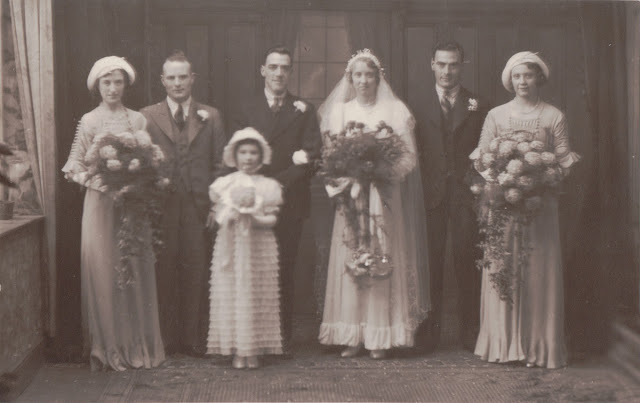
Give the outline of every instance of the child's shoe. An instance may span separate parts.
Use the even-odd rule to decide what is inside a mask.
[[[232,367],[238,369],[242,369],[246,367],[246,357],[234,356],[232,363]]]

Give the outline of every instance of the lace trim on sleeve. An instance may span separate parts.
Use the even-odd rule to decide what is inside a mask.
[[[65,174],[66,179],[80,184],[81,185],[85,186],[88,178],[88,170],[84,163],[84,159],[87,149],[87,134],[85,128],[84,117],[78,124],[74,139],[68,159],[62,170]]]

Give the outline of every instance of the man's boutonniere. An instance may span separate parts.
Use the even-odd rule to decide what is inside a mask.
[[[472,98],[471,97],[468,101],[468,110],[471,111],[477,111],[478,109],[478,102],[476,99]]]
[[[202,110],[197,110],[197,112],[196,112],[201,121],[204,122],[209,119],[209,112],[201,109]]]
[[[306,111],[307,107],[306,103],[304,101],[300,100],[296,100],[293,104],[293,105],[296,109],[302,113],[303,113]]]

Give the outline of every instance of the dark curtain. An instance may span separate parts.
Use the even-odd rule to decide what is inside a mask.
[[[369,11],[355,11],[347,13],[347,27],[350,49],[354,53],[365,48],[369,49],[379,58],[381,63],[387,74],[387,81],[391,82],[389,75],[391,63],[391,17],[388,11],[383,12]]]
[[[295,10],[289,10],[283,8],[275,10],[271,10],[267,17],[267,34],[266,38],[272,42],[265,44],[265,51],[269,48],[277,44],[284,45],[293,53],[296,45],[300,24],[300,13]],[[259,61],[263,63],[264,59]]]
[[[98,100],[92,98],[86,86],[86,79],[93,64],[97,59],[110,55],[123,56],[133,64],[138,74],[137,82],[126,92],[124,104],[136,110],[143,106],[142,70],[144,38],[144,0],[54,0],[54,48],[56,81],[55,86],[55,108],[58,157],[57,200],[57,263],[58,267],[57,286],[57,333],[50,352],[53,359],[69,360],[79,358],[81,342],[80,267],[80,229],[84,194],[78,185],[66,182],[60,170],[66,161],[79,119],[98,104]]]
[[[580,17],[584,59],[584,84],[590,132],[585,134],[585,139],[580,148],[584,158],[568,184],[566,199],[565,224],[574,227],[567,233],[565,249],[567,265],[566,290],[567,325],[573,349],[580,351],[597,351],[606,348],[610,321],[616,310],[625,304],[635,287],[629,287],[635,268],[630,261],[631,251],[628,215],[627,141],[626,90],[624,5],[611,2],[589,3],[580,4]],[[578,201],[575,195],[583,195]]]

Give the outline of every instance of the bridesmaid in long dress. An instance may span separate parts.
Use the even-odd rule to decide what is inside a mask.
[[[413,346],[416,327],[426,317],[429,307],[428,288],[421,288],[429,274],[426,262],[426,227],[420,173],[417,164],[414,130],[415,120],[405,104],[397,98],[384,78],[379,60],[367,49],[359,52],[348,62],[345,75],[320,108],[321,128],[323,132],[339,133],[349,121],[364,123],[367,130],[374,129],[382,121],[391,126],[405,143],[408,151],[395,168],[397,177],[403,178],[391,186],[388,208],[384,208],[384,226],[394,268],[389,278],[373,280],[370,286],[360,287],[352,277],[345,273],[345,263],[351,258],[352,250],[343,242],[346,223],[345,216],[340,210],[336,211],[331,242],[324,312],[319,334],[320,344],[346,346],[341,357],[354,357],[364,347],[374,359],[384,358],[391,348]]]
[[[548,195],[543,200],[541,209],[535,219],[525,228],[530,248],[528,261],[517,270],[513,285],[512,303],[501,299],[499,293],[491,282],[491,273],[495,271],[495,264],[483,271],[481,298],[480,329],[474,353],[485,361],[496,362],[522,361],[530,367],[560,368],[567,364],[567,352],[565,342],[563,271],[559,231],[558,202],[555,197]],[[469,157],[475,161],[482,151],[488,150],[492,139],[518,131],[530,133],[534,139],[543,142],[546,151],[554,153],[564,173],[568,174],[570,167],[579,160],[579,156],[570,150],[566,119],[561,111],[539,98],[539,87],[547,81],[549,74],[548,66],[535,54],[530,52],[520,52],[510,58],[502,74],[503,85],[510,92],[515,92],[515,99],[491,110],[485,121],[478,147]],[[505,240],[515,263],[522,250],[515,237],[515,223],[510,221],[505,232]]]
[[[150,227],[140,228],[138,235],[143,238],[148,246],[142,256],[132,256],[131,265],[135,282],[119,288],[116,268],[120,260],[117,236],[121,223],[119,208],[115,206],[113,198],[101,190],[99,184],[92,180],[85,162],[86,153],[96,135],[105,132],[116,134],[127,131],[132,133],[146,128],[146,120],[141,114],[122,105],[122,97],[125,90],[135,79],[135,71],[129,63],[120,57],[109,56],[96,61],[89,74],[87,85],[92,93],[101,97],[100,105],[84,115],[80,122],[68,160],[62,170],[68,180],[78,183],[86,188],[82,220],[81,247],[81,292],[83,327],[85,350],[89,355],[92,370],[106,369],[123,370],[130,368],[149,368],[159,366],[165,360],[164,347],[161,339],[158,317],[155,272],[155,258],[152,251]]]

